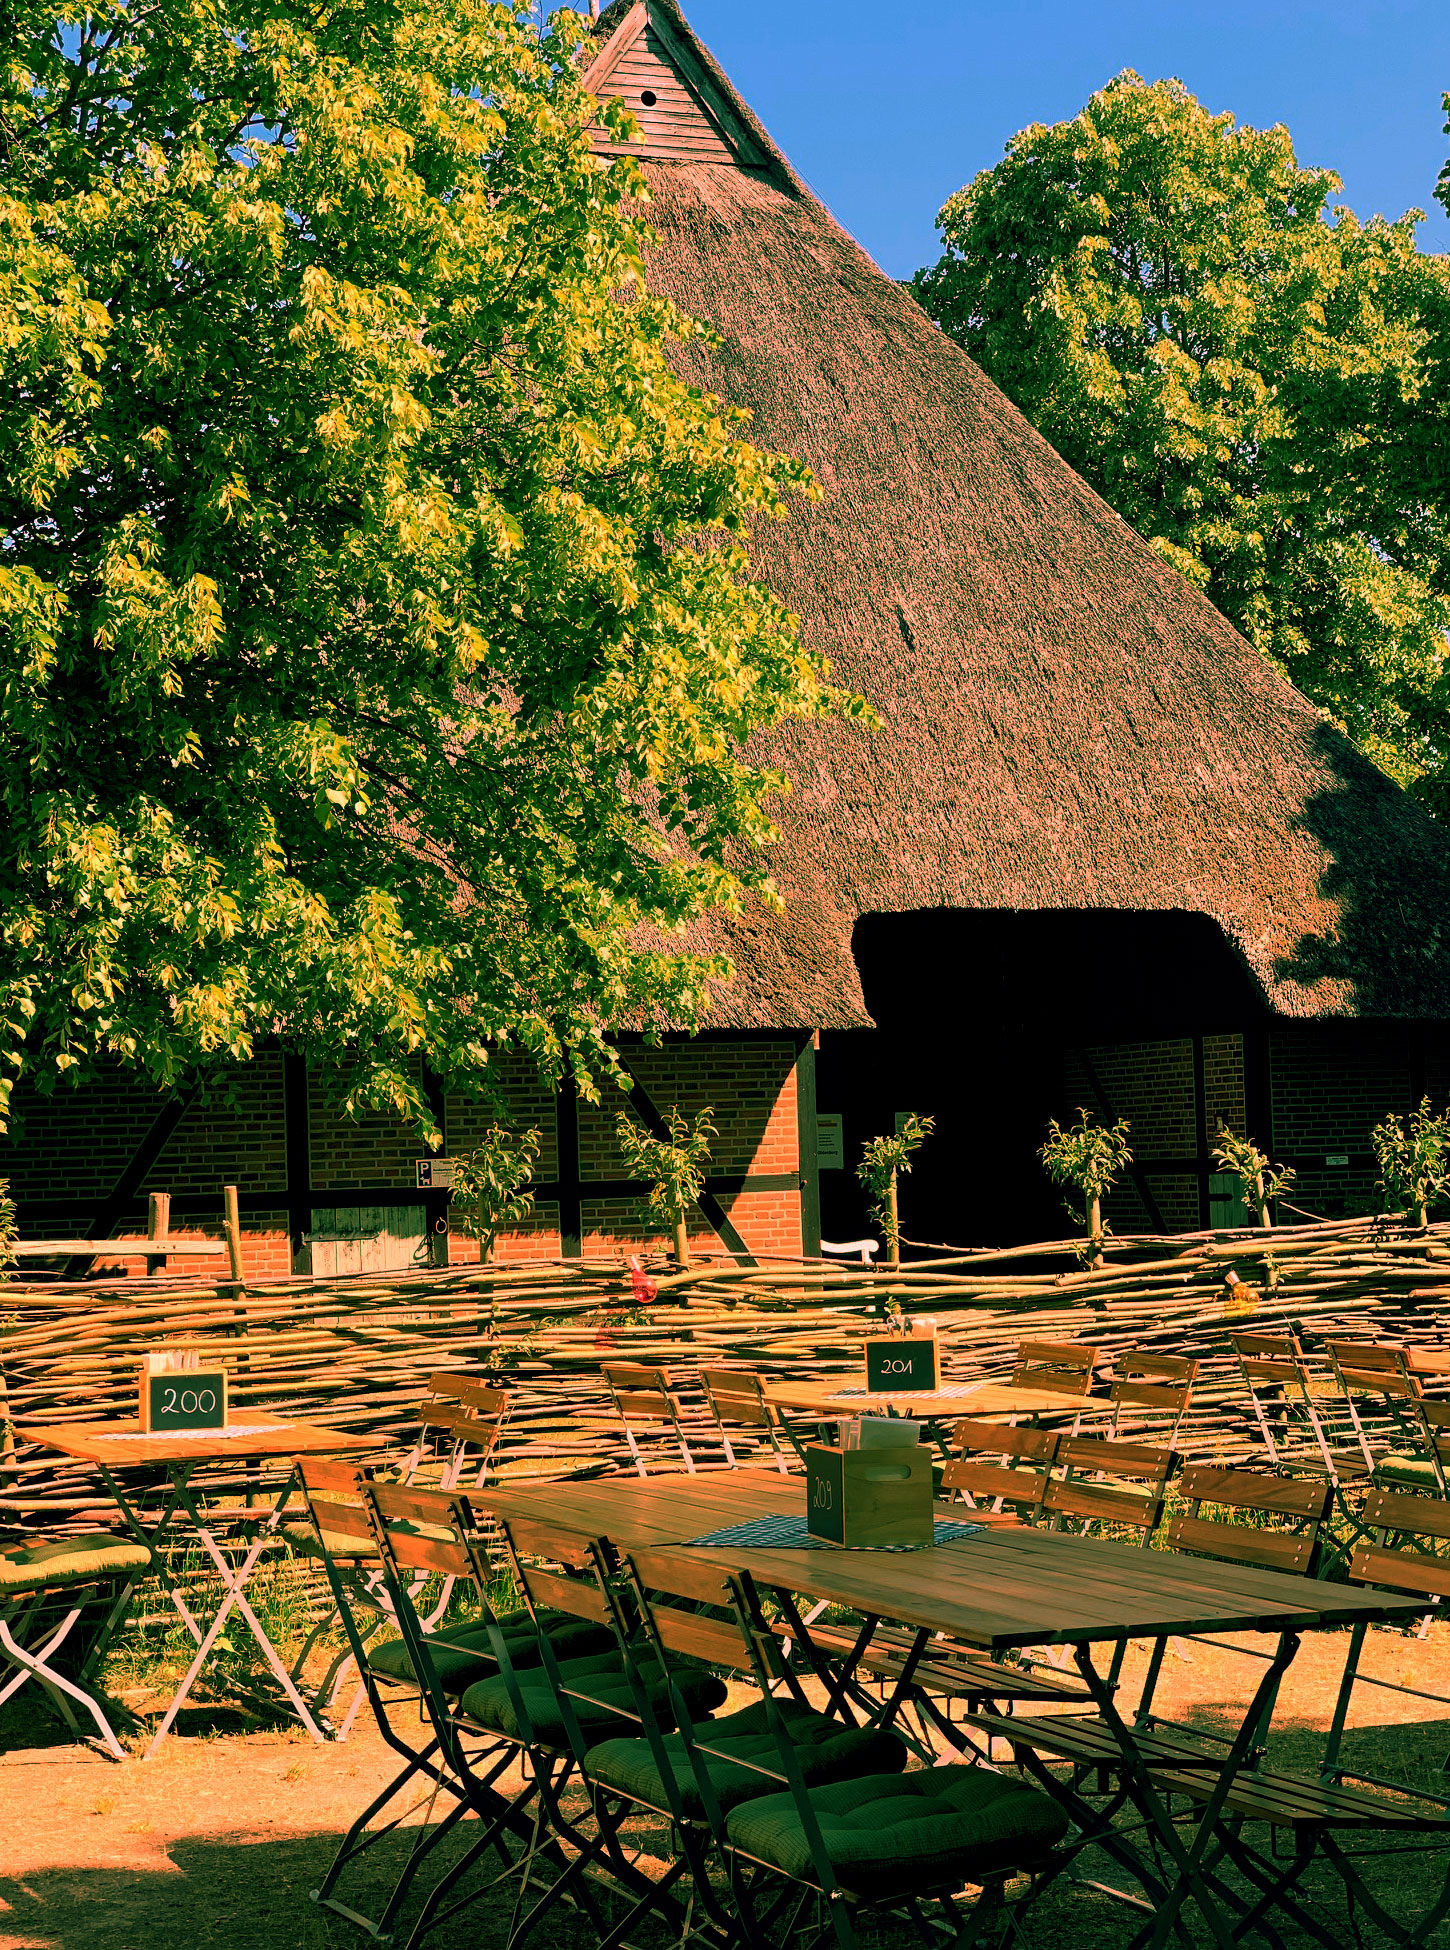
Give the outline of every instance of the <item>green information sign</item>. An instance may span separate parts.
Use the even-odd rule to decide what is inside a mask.
[[[194,1369],[142,1376],[146,1408],[143,1424],[153,1433],[180,1430],[224,1429],[227,1425],[227,1377],[225,1372]]]

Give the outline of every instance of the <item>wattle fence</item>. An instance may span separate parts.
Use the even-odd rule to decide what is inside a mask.
[[[497,1459],[504,1476],[546,1475],[630,1463],[599,1369],[610,1356],[665,1365],[684,1399],[702,1464],[722,1459],[693,1373],[703,1365],[745,1365],[769,1377],[820,1379],[859,1372],[864,1337],[881,1329],[888,1304],[937,1318],[947,1379],[1004,1375],[1022,1338],[1090,1341],[1119,1356],[1133,1347],[1202,1357],[1205,1365],[1184,1440],[1195,1453],[1231,1458],[1251,1451],[1252,1433],[1227,1342],[1230,1331],[1295,1323],[1311,1346],[1333,1336],[1450,1345],[1450,1225],[1417,1230],[1379,1219],[1287,1229],[1112,1241],[1112,1263],[1097,1272],[1079,1269],[1071,1242],[914,1261],[895,1272],[814,1261],[774,1261],[752,1269],[713,1262],[681,1274],[656,1265],[657,1297],[642,1307],[620,1262],[462,1268],[250,1284],[165,1277],[76,1282],[14,1281],[0,1296],[0,1377],[9,1393],[0,1466],[0,1525],[42,1528],[107,1521],[112,1512],[94,1472],[15,1436],[16,1426],[134,1416],[140,1355],[149,1348],[195,1344],[230,1367],[233,1404],[380,1434],[401,1454],[409,1445],[428,1377],[439,1370],[506,1375],[519,1391]]]

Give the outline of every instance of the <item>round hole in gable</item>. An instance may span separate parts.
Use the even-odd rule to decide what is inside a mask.
[[[645,89],[642,93],[640,98],[643,105],[647,107],[653,107],[657,101],[657,95],[653,90]]]

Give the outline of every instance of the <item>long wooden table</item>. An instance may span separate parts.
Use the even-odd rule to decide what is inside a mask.
[[[1041,1645],[1077,1645],[1205,1631],[1275,1631],[1418,1617],[1424,1602],[1394,1594],[1039,1529],[991,1526],[969,1538],[913,1552],[712,1548],[709,1554],[761,1583],[944,1633],[982,1650],[1001,1651]],[[745,1470],[687,1477],[603,1478],[548,1486],[469,1490],[470,1501],[499,1515],[530,1516],[629,1549],[677,1545],[765,1514],[805,1514],[802,1479]],[[937,1503],[937,1516],[975,1522],[975,1514],[959,1504]]]
[[[827,1422],[865,1414],[888,1414],[916,1419],[938,1428],[966,1415],[992,1419],[1024,1418],[1071,1419],[1080,1413],[1087,1398],[983,1380],[947,1384],[935,1390],[892,1393],[868,1391],[862,1382],[840,1379],[826,1382],[767,1381],[763,1386],[767,1399],[777,1407],[803,1411]]]
[[[148,1759],[162,1746],[234,1610],[240,1612],[295,1713],[316,1742],[327,1737],[245,1596],[245,1588],[265,1547],[274,1534],[293,1488],[291,1470],[272,1505],[257,1508],[254,1535],[240,1563],[234,1566],[221,1548],[215,1523],[198,1504],[192,1481],[198,1469],[219,1463],[312,1455],[362,1454],[386,1447],[384,1438],[281,1417],[239,1408],[226,1429],[147,1432],[136,1422],[18,1424],[16,1435],[96,1466],[131,1535],[152,1551],[157,1574],[196,1644],[196,1652],[146,1750]],[[216,1615],[205,1626],[196,1618],[166,1566],[161,1549],[166,1534],[188,1526],[212,1561],[225,1592]],[[171,1489],[159,1516],[148,1529],[134,1494],[128,1494],[119,1477],[136,1468],[164,1469]]]
[[[1145,1891],[1132,1900],[1151,1914],[1138,1939],[1157,1950],[1181,1924],[1184,1907],[1194,1904],[1220,1950],[1235,1950],[1248,1911],[1207,1868],[1233,1786],[1248,1767],[1304,1630],[1381,1621],[1409,1622],[1424,1608],[1422,1599],[1030,1528],[988,1528],[966,1538],[907,1553],[714,1545],[693,1552],[778,1594],[793,1625],[805,1629],[795,1602],[801,1596],[848,1606],[865,1620],[856,1659],[881,1619],[909,1627],[914,1635],[903,1678],[882,1711],[888,1724],[933,1633],[990,1654],[1043,1645],[1070,1645],[1128,1804],[1155,1848],[1147,1849],[1092,1811],[1073,1786],[1035,1762],[1039,1783],[1066,1803],[1083,1842],[1101,1846]],[[1214,1784],[1195,1810],[1175,1815],[1160,1790],[1144,1733],[1118,1713],[1113,1680],[1094,1665],[1095,1647],[1186,1633],[1261,1631],[1278,1634],[1278,1647],[1223,1754],[1194,1763]],[[744,1471],[673,1479],[603,1478],[588,1483],[473,1491],[469,1497],[500,1516],[531,1516],[623,1548],[688,1548],[695,1539],[776,1511],[804,1514],[801,1481]],[[961,1506],[937,1505],[941,1513],[962,1515]]]

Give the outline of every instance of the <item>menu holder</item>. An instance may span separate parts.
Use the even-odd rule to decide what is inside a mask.
[[[225,1430],[229,1423],[228,1374],[221,1368],[203,1365],[201,1353],[192,1349],[153,1350],[145,1355],[139,1374],[139,1419],[142,1430],[149,1433],[188,1430]]]
[[[940,1385],[940,1359],[935,1321],[911,1322],[907,1334],[887,1334],[870,1338],[864,1343],[866,1386],[869,1393],[925,1393],[935,1391]]]

